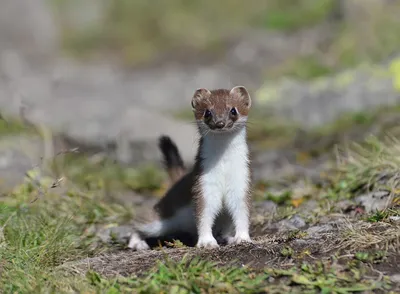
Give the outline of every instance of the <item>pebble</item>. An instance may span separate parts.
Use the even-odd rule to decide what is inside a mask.
[[[389,219],[391,221],[398,223],[400,223],[400,216],[390,216]]]
[[[296,215],[289,219],[285,219],[280,221],[274,225],[275,228],[282,232],[304,228],[306,225],[306,223],[300,216]]]
[[[265,213],[275,213],[277,209],[277,204],[272,201],[268,200],[266,200],[257,204],[257,207],[260,209]]]
[[[324,224],[326,225],[316,226],[308,228],[306,232],[308,237],[310,238],[314,238],[321,234],[329,232],[334,230],[333,226],[328,224]]]
[[[400,284],[400,272],[399,274],[395,274],[390,276],[390,280],[394,283]]]
[[[356,203],[363,206],[367,212],[379,211],[384,209],[388,207],[389,193],[390,192],[384,191],[376,191],[378,192],[373,192],[366,194],[360,196],[355,199]]]

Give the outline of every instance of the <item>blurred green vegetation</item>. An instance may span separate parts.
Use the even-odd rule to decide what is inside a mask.
[[[68,26],[64,26],[64,42],[66,49],[74,54],[86,56],[95,51],[101,50],[110,51],[119,55],[128,64],[135,64],[151,60],[162,52],[182,48],[193,49],[197,51],[220,49],[225,38],[238,30],[245,29],[250,27],[289,31],[313,25],[325,19],[332,9],[333,0],[280,0],[258,1],[222,0],[217,2],[209,0],[202,1],[186,0],[176,0],[151,2],[143,0],[130,1],[126,0],[117,0],[110,3],[106,10],[104,17],[101,23],[94,27],[76,31]],[[68,2],[64,0],[54,0],[61,16],[63,9]]]
[[[400,40],[397,35],[400,25],[399,15],[400,11],[400,3],[396,2],[359,1],[349,0],[339,11],[340,0],[286,0],[250,1],[229,0],[213,1],[175,0],[151,2],[143,0],[116,0],[108,3],[99,1],[102,10],[100,20],[89,26],[75,26],[68,23],[68,18],[65,14],[66,8],[75,5],[77,10],[83,2],[60,0],[51,0],[55,5],[63,33],[64,48],[70,53],[78,57],[87,57],[101,52],[111,53],[119,58],[127,65],[135,65],[151,61],[165,53],[188,51],[219,53],[223,50],[226,40],[251,28],[282,32],[282,38],[291,37],[300,29],[330,23],[329,36],[321,48],[316,48],[314,52],[295,55],[276,67],[265,69],[267,77],[291,76],[302,79],[309,79],[365,62],[377,62],[398,51],[400,47]],[[310,46],[316,45],[314,40],[310,40]],[[320,32],[325,35],[327,31]]]
[[[184,0],[153,1],[139,0],[117,0],[109,3],[102,21],[98,26],[81,31],[71,31],[68,27],[64,27],[64,39],[67,50],[80,54],[85,54],[100,50],[111,51],[121,56],[126,63],[133,64],[149,61],[162,52],[186,47],[197,50],[203,50],[207,48],[218,48],[218,44],[222,35],[227,32],[231,33],[254,23],[261,23],[268,5],[255,1],[244,2],[239,0],[204,1]],[[54,0],[58,5],[60,12],[67,2],[63,0]]]
[[[97,161],[89,160],[85,154],[78,155],[72,154],[66,154],[64,164],[62,167],[63,171],[69,179],[87,189],[97,189],[111,191],[126,189],[142,193],[154,192],[162,188],[162,184],[165,179],[164,171],[150,164],[132,167],[123,167],[109,159],[103,158]],[[55,166],[55,169],[60,168]]]
[[[271,0],[266,2],[268,3],[266,8],[263,12],[264,15],[262,25],[269,29],[289,31],[314,25],[326,19],[333,9],[334,8],[335,0],[321,0],[317,1],[311,0]]]
[[[398,16],[400,12],[400,3],[395,1],[391,2],[385,1],[380,2],[376,1],[355,1],[349,0],[347,10],[342,18],[336,20],[335,25],[330,28],[332,35],[316,52],[300,56],[296,56],[290,59],[273,69],[267,72],[267,76],[274,78],[282,76],[289,76],[306,80],[321,76],[347,68],[354,67],[361,64],[376,63],[384,60],[400,51],[400,39],[396,37],[397,33],[400,28],[400,20]]]
[[[23,133],[31,131],[31,128],[24,126],[22,122],[20,120],[7,118],[8,119],[0,118],[0,134],[4,136],[6,135],[18,133]]]

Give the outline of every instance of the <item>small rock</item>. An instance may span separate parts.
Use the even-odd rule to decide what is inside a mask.
[[[335,208],[341,211],[346,212],[347,212],[353,209],[354,203],[351,201],[347,200],[343,200],[336,203]]]
[[[283,220],[273,225],[273,229],[274,228],[278,229],[278,231],[283,232],[292,230],[296,230],[297,228],[288,220]]]
[[[306,226],[306,222],[300,217],[297,215],[293,216],[289,221],[298,229],[300,229]]]
[[[390,278],[390,279],[393,283],[400,284],[400,274],[393,274],[395,275],[391,275]]]
[[[268,280],[269,283],[271,283],[275,282],[275,278],[271,277],[269,277]]]
[[[321,234],[329,232],[334,230],[333,226],[331,225],[326,224],[324,225],[311,227],[307,229],[306,233],[307,233],[308,238],[315,238],[319,236]]]
[[[298,246],[305,246],[309,245],[309,240],[299,239],[295,239],[293,242]]]
[[[35,166],[41,164],[40,156],[43,156],[43,144],[39,138],[25,135],[11,135],[3,138],[0,142],[0,192],[7,192],[13,189],[17,185],[23,183],[25,177],[25,173],[30,170]]]
[[[293,230],[300,229],[306,226],[306,222],[300,217],[296,215],[289,219],[285,219],[280,221],[273,226],[275,228],[282,232]]]
[[[308,213],[313,211],[318,208],[319,205],[317,201],[313,200],[309,200],[301,205],[301,211],[304,213]]]
[[[400,223],[400,216],[390,216],[389,219],[391,221],[398,223]]]
[[[319,224],[321,225],[330,224],[337,225],[342,224],[346,222],[345,216],[340,214],[336,214],[338,215],[331,215],[321,216],[321,218],[319,220]]]
[[[385,209],[389,206],[390,202],[390,193],[386,191],[376,191],[378,192],[374,192],[363,195],[360,196],[355,199],[356,203],[363,206],[367,212],[379,211]]]
[[[264,213],[275,213],[277,209],[277,205],[273,201],[267,200],[261,202],[256,204],[257,208],[261,210]]]

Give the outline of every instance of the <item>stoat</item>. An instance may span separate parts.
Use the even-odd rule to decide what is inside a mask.
[[[199,89],[195,91],[191,103],[200,136],[198,149],[194,165],[191,171],[187,172],[180,155],[178,149],[172,140],[166,136],[161,137],[159,143],[171,181],[171,186],[164,197],[153,207],[154,220],[149,222],[137,224],[134,232],[131,236],[128,247],[137,250],[150,249],[145,238],[156,238],[178,233],[189,233],[197,238],[197,247],[214,248],[219,247],[217,239],[230,244],[238,244],[242,242],[252,242],[249,234],[250,216],[250,168],[249,151],[246,136],[246,126],[248,115],[251,105],[251,99],[246,87],[238,86],[230,90],[222,89],[213,90]]]

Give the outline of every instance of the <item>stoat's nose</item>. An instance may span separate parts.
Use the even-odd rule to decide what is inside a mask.
[[[217,128],[222,129],[225,125],[225,123],[223,121],[219,121],[215,123],[216,127]]]

